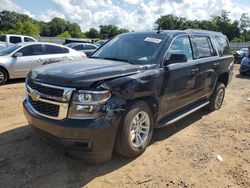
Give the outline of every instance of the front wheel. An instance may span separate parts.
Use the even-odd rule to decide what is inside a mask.
[[[214,111],[220,109],[224,99],[225,93],[225,85],[223,83],[219,82],[218,82],[215,87],[214,91],[209,100],[210,104],[209,102],[208,108],[210,111]]]
[[[144,101],[137,101],[130,107],[129,108],[127,113],[125,116],[119,131],[118,132],[116,144],[115,148],[116,152],[122,155],[130,158],[138,156],[143,153],[150,142],[152,137],[154,122],[154,120],[151,109],[149,107]]]
[[[8,78],[8,75],[6,71],[2,68],[0,68],[0,85],[4,85],[6,82]]]

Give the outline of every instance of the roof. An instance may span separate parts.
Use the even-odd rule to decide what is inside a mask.
[[[49,45],[60,46],[64,46],[62,45],[53,43],[43,42],[26,42],[22,43],[16,43],[21,46],[36,44],[42,44],[47,45],[45,44]]]
[[[213,31],[198,29],[189,29],[185,30],[157,30],[147,31],[135,32],[125,33],[121,35],[154,35],[159,34],[157,35],[164,36],[174,34],[200,34],[217,35],[221,35],[225,36],[220,32]]]

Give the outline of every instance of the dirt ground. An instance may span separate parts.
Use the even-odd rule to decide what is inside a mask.
[[[204,188],[209,187],[218,188],[230,187],[235,188],[239,187],[250,188],[250,100],[246,100],[250,97],[250,78],[242,77],[238,74],[239,65],[235,65],[235,77],[227,89],[225,100],[222,108],[218,111],[210,113],[203,109],[168,127],[161,129],[155,130],[152,143],[143,155],[133,160],[127,159],[115,154],[112,160],[106,163],[93,165],[86,164],[82,161],[76,160],[64,155],[57,151],[42,140],[35,134],[27,124],[22,112],[22,102],[24,94],[24,85],[23,80],[12,81],[6,85],[0,87],[0,187],[84,187],[150,187],[193,187]],[[224,161],[220,161],[216,159],[216,155],[221,155]]]

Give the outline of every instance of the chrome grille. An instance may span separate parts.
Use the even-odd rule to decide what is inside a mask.
[[[29,95],[28,97],[29,101],[33,108],[40,113],[47,115],[47,116],[58,117],[59,113],[60,106],[58,105],[48,103],[40,101],[36,101],[32,100],[32,99]]]
[[[58,97],[62,97],[64,92],[64,89],[55,88],[49,87],[45,85],[42,85],[36,82],[33,82],[29,80],[28,79],[27,84],[31,89],[32,89],[38,92],[49,96]]]
[[[66,88],[42,83],[30,80],[26,80],[26,83],[27,95],[26,99],[31,109],[37,114],[48,118],[55,119],[63,119],[67,117],[67,114],[70,100],[72,93],[75,90],[72,88]]]

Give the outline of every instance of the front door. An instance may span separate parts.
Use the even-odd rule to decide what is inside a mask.
[[[42,45],[40,44],[31,44],[33,45],[26,46],[17,51],[16,53],[20,53],[18,54],[22,56],[14,57],[13,55],[11,65],[11,69],[14,74],[14,77],[26,77],[26,75],[29,71],[31,69],[41,66],[43,61],[44,56],[43,54]]]
[[[179,54],[184,55],[188,58],[186,62],[178,62],[166,65],[164,79],[162,89],[163,96],[162,97],[160,107],[160,118],[188,104],[195,101],[198,94],[199,90],[197,83],[198,81],[199,67],[197,62],[193,60],[193,53],[191,45],[189,36],[180,36],[175,39],[170,46],[167,53],[167,59],[173,54]]]

